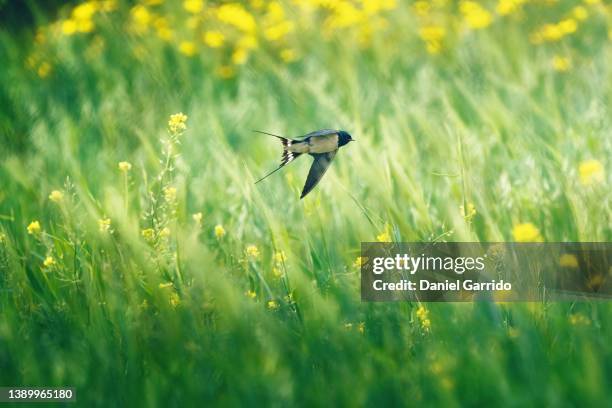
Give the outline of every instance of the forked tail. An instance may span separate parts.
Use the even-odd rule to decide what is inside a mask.
[[[270,133],[262,131],[254,130],[255,132],[272,136],[277,138],[281,141],[283,148],[281,159],[281,163],[278,168],[275,169],[258,180],[254,183],[256,184],[263,180],[277,171],[301,155],[300,153],[293,152],[287,149],[296,141],[285,137]]]

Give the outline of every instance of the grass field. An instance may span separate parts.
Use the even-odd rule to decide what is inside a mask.
[[[398,405],[609,406],[612,383],[612,307],[609,302],[420,304],[359,302],[359,253],[361,241],[610,241],[612,237],[610,170],[612,151],[612,5],[606,1],[380,1],[205,2],[191,1],[142,1],[127,8],[112,1],[90,1],[41,19],[33,29],[16,32],[0,29],[0,292],[0,386],[76,386],[79,406],[193,406],[198,402],[220,405]],[[257,186],[253,182],[279,164],[281,149],[276,139],[251,132],[252,128],[294,136],[322,128],[346,129],[358,141],[342,148],[321,184],[303,200],[298,199],[311,159],[302,158]]]

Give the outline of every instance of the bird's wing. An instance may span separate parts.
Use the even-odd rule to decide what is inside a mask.
[[[321,130],[315,131],[299,137],[299,138],[303,138],[314,137],[323,136],[333,134],[338,132],[337,130],[331,129],[323,129]]]
[[[337,150],[326,153],[318,154],[312,154],[314,160],[310,169],[302,192],[300,198],[304,197],[316,186],[323,176],[331,163],[336,154]]]

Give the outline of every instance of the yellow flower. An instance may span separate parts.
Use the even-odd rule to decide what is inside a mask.
[[[578,261],[575,255],[571,254],[562,254],[559,260],[559,266],[564,267],[572,268],[576,268],[579,266]]]
[[[67,19],[62,22],[61,26],[61,30],[63,34],[69,36],[74,34],[77,30],[77,23],[76,21],[71,19]]]
[[[254,259],[258,258],[260,253],[259,252],[258,248],[254,245],[248,245],[246,249],[246,253],[249,257]]]
[[[100,3],[100,10],[103,12],[108,12],[113,11],[117,9],[117,1],[115,0],[102,0]]]
[[[177,193],[177,189],[174,187],[168,187],[164,188],[164,197],[167,202],[170,203],[174,202],[176,199]]]
[[[378,235],[377,234],[376,240],[379,242],[391,242],[392,240],[388,227],[386,227],[384,231]]]
[[[197,14],[203,11],[204,7],[204,3],[203,0],[185,0],[183,3],[183,8],[187,11],[194,14]]]
[[[426,319],[428,316],[428,312],[426,308],[422,306],[421,306],[417,309],[416,313],[417,317],[421,320]]]
[[[274,262],[278,264],[282,264],[286,261],[286,257],[284,251],[279,251],[274,254]]]
[[[0,244],[2,244],[6,242],[7,238],[6,234],[4,232],[0,232]]]
[[[98,221],[99,231],[102,232],[107,232],[110,230],[111,224],[111,219],[109,218],[103,218],[99,220]]]
[[[181,133],[187,129],[186,122],[189,117],[181,112],[171,115],[168,123],[169,131],[174,134]]]
[[[416,1],[413,5],[413,8],[415,12],[418,16],[426,16],[429,12],[431,8],[431,6],[428,1],[424,0],[418,0],[420,1]]]
[[[460,10],[464,17],[469,27],[473,29],[481,29],[486,27],[490,25],[492,21],[492,16],[490,12],[485,9],[479,4],[474,1],[462,1],[460,4]]]
[[[233,53],[231,59],[232,57],[232,62],[236,65],[241,65],[246,63],[249,55],[247,50],[244,48],[237,48]]]
[[[188,57],[191,57],[195,55],[197,51],[195,43],[191,41],[181,41],[179,45],[179,52]]]
[[[569,58],[567,57],[563,57],[556,55],[555,55],[552,60],[552,66],[554,70],[560,72],[564,72],[568,71],[571,66],[571,62]]]
[[[577,313],[578,314],[573,314],[569,316],[569,322],[573,325],[588,325],[590,324],[590,320],[585,316]]]
[[[228,3],[220,6],[217,10],[217,19],[222,22],[229,24],[245,32],[253,32],[256,28],[256,22],[252,15],[239,3]]]
[[[118,163],[118,167],[120,171],[125,172],[123,173],[130,171],[132,167],[131,163],[130,163],[126,161],[122,161]]]
[[[277,310],[280,306],[278,302],[274,300],[269,300],[267,303],[267,308],[271,310]]]
[[[53,257],[49,256],[47,256],[43,262],[43,266],[47,268],[55,265],[56,263],[55,259]]]
[[[35,221],[37,220],[33,221],[27,226],[27,230],[28,234],[33,235],[35,235],[41,232],[41,227],[39,221]]]
[[[538,242],[543,241],[539,229],[533,224],[528,222],[519,224],[514,227],[512,232],[515,242]]]
[[[421,323],[421,327],[425,330],[429,330],[431,326],[431,322],[429,318],[429,313],[425,307],[421,306],[416,310],[416,315],[420,322]]]
[[[365,332],[365,322],[360,322],[358,325],[358,331],[362,334],[366,333]]]
[[[172,30],[169,26],[168,19],[164,17],[158,17],[153,21],[153,25],[156,31],[158,37],[165,41],[169,41],[173,38],[173,34],[174,34]]]
[[[587,284],[589,288],[593,290],[597,290],[601,287],[605,280],[604,276],[601,274],[597,274],[591,276]]]
[[[40,78],[46,78],[50,73],[52,69],[51,65],[48,62],[44,61],[46,62],[42,62],[40,66],[38,67],[37,74],[38,74]]]
[[[152,20],[152,16],[147,7],[140,5],[135,5],[131,10],[131,14],[133,19],[136,24],[137,31],[141,31],[147,28],[147,27]]]
[[[256,298],[256,292],[252,290],[247,290],[245,293],[246,296],[252,299]]]
[[[516,11],[526,0],[499,0],[496,9],[497,13],[501,15],[507,15],[512,13]]]
[[[236,44],[237,44],[237,46],[245,49],[248,50],[256,48],[258,46],[258,42],[257,37],[251,34],[247,34],[247,35],[242,36]]]
[[[167,227],[163,227],[159,232],[159,236],[163,238],[166,238],[170,236],[171,232],[171,230]]]
[[[149,240],[149,241],[153,239],[155,235],[155,231],[151,228],[146,228],[141,231],[142,236],[147,240]]]
[[[275,278],[281,278],[283,275],[283,271],[275,266],[275,267],[272,268],[272,273]]]
[[[170,297],[170,303],[172,307],[176,308],[180,303],[180,298],[178,294],[177,293],[173,293]]]
[[[200,212],[199,212],[192,214],[192,218],[194,221],[198,226],[202,224],[203,216],[204,215]]]
[[[297,55],[294,49],[284,49],[280,51],[280,56],[283,61],[283,62],[288,63],[292,62],[296,60],[297,60]]]
[[[77,20],[77,31],[81,32],[82,33],[87,33],[93,31],[94,27],[94,24],[92,20]]]
[[[353,264],[354,267],[359,268],[363,265],[364,265],[367,260],[366,258],[360,256],[356,258]]]
[[[217,31],[208,31],[204,33],[203,38],[204,43],[208,46],[212,48],[218,48],[222,46],[225,40],[225,37],[221,32]]]
[[[586,8],[582,6],[577,6],[573,8],[572,13],[576,19],[580,20],[584,20],[588,18],[588,12]]]
[[[54,201],[52,202],[58,203],[62,201],[64,197],[64,195],[61,191],[57,190],[53,190],[48,196],[49,200]]]
[[[573,19],[569,18],[571,19],[566,19],[559,22],[558,26],[560,30],[563,34],[567,34],[574,33],[577,29],[577,22]]]
[[[579,175],[581,183],[586,186],[595,184],[603,182],[605,177],[604,169],[602,163],[597,160],[593,159],[589,159],[584,161],[580,163],[579,168]]]
[[[474,217],[476,214],[476,209],[474,204],[472,203],[467,203],[467,211],[462,204],[462,206],[460,206],[460,210],[464,218],[467,222],[471,222]]]
[[[226,232],[223,226],[219,224],[217,224],[214,229],[215,238],[220,239],[225,236]]]
[[[167,282],[165,283],[161,283],[157,286],[161,289],[163,289],[168,288],[173,286],[173,283],[171,282]]]
[[[290,21],[285,21],[268,28],[264,31],[264,37],[270,41],[276,41],[281,39],[294,30],[294,23]]]
[[[97,10],[97,6],[96,2],[90,1],[85,2],[78,5],[73,9],[71,14],[74,19],[78,20],[84,20],[91,19]]]
[[[419,30],[419,35],[426,44],[426,48],[429,54],[436,54],[440,52],[442,48],[442,41],[446,34],[445,28],[441,26],[425,26]]]

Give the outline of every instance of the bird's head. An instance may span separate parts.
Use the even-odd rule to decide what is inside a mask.
[[[339,131],[338,132],[338,136],[339,138],[338,143],[339,147],[345,145],[354,140],[351,135],[348,132],[341,130]]]

